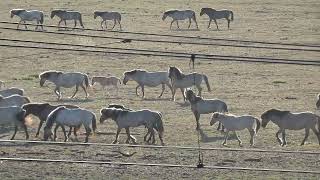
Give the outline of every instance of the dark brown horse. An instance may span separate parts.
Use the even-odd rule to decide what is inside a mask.
[[[64,106],[67,108],[73,109],[74,108],[79,108],[78,106],[72,105],[51,105],[47,103],[29,103],[22,106],[22,107],[26,112],[25,116],[27,116],[31,114],[38,117],[40,121],[36,135],[37,138],[38,136],[43,123],[45,122],[49,114],[58,107],[63,106]],[[76,137],[76,129],[78,129],[78,127],[75,127],[74,134]],[[67,136],[70,136],[72,128],[71,126],[70,128],[69,135]]]

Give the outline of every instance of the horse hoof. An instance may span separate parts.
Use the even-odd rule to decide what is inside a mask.
[[[112,144],[118,144],[120,142],[117,141],[113,141]]]

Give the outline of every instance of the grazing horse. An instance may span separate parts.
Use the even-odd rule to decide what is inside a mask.
[[[240,146],[242,145],[242,143],[240,139],[236,133],[236,131],[246,129],[248,129],[249,132],[251,137],[250,141],[250,145],[253,146],[254,142],[254,136],[258,131],[260,128],[261,123],[260,120],[254,117],[249,115],[237,116],[230,114],[225,114],[217,112],[215,112],[212,116],[212,118],[210,124],[211,126],[217,122],[218,121],[223,124],[226,130],[225,138],[223,144],[224,145],[226,145],[229,131],[233,131],[235,134]]]
[[[86,94],[86,98],[88,98],[89,94],[88,94],[86,89],[90,86],[89,82],[89,78],[87,74],[76,72],[70,72],[63,73],[65,72],[50,70],[52,71],[46,71],[42,73],[39,75],[40,81],[40,85],[42,88],[44,84],[47,80],[55,84],[54,94],[55,93],[58,97],[59,101],[62,97],[60,90],[61,87],[67,88],[71,88],[75,86],[76,86],[76,89],[74,93],[71,97],[73,99],[78,91],[80,85]]]
[[[20,107],[15,106],[12,106],[8,107],[0,107],[0,124],[3,125],[9,125],[13,124],[15,127],[15,131],[12,137],[11,136],[11,140],[13,140],[17,132],[19,126],[23,127],[26,135],[26,139],[30,138],[29,137],[27,130],[27,128],[25,118],[25,110],[24,110]]]
[[[30,103],[30,99],[29,98],[25,96],[16,95],[12,95],[7,97],[0,96],[0,107],[4,107],[15,106],[21,107],[23,105],[27,103]]]
[[[65,137],[64,143],[68,140],[68,136],[66,134],[65,127],[63,126],[75,127],[79,127],[83,124],[85,128],[86,132],[86,135],[85,142],[88,142],[88,139],[90,134],[92,130],[91,131],[90,125],[92,126],[93,132],[94,133],[95,133],[96,127],[96,118],[95,114],[85,109],[80,108],[72,109],[67,108],[64,106],[60,106],[51,112],[48,116],[45,127],[44,128],[44,140],[46,140],[54,134],[54,138],[53,139],[55,142],[56,138],[56,133],[57,129],[61,126],[62,129]],[[52,127],[55,122],[56,126],[54,130],[54,133],[52,133]]]
[[[114,28],[117,22],[119,24],[120,28],[120,30],[122,30],[121,23],[121,14],[119,12],[115,12],[111,11],[112,12],[104,11],[95,11],[94,14],[94,19],[96,19],[99,15],[102,19],[101,24],[102,31],[104,29],[103,26],[103,21],[105,24],[105,29],[107,29],[107,25],[106,21],[109,20],[113,20],[114,22],[113,27],[110,29],[114,29]]]
[[[121,84],[121,80],[118,77],[112,76],[107,77],[103,76],[94,76],[93,78],[92,76],[92,81],[91,85],[93,86],[95,83],[99,83],[102,87],[104,90],[106,86],[113,86],[116,90],[118,94],[118,83]]]
[[[172,95],[172,99],[173,101],[175,100],[175,96],[176,90],[177,89],[179,88],[181,91],[185,102],[185,100],[184,89],[192,86],[195,85],[199,92],[198,91],[198,96],[201,96],[201,92],[202,90],[201,86],[202,80],[204,80],[207,86],[209,93],[211,90],[207,76],[203,74],[196,73],[196,72],[189,74],[183,74],[180,69],[179,69],[175,67],[169,67],[169,71],[168,69],[169,75],[170,80],[171,78],[172,87],[172,91],[173,91]]]
[[[196,119],[196,129],[198,130],[200,129],[200,125],[199,121],[200,117],[200,114],[207,114],[216,112],[220,112],[223,113],[228,112],[227,104],[224,102],[218,99],[203,99],[202,97],[198,96],[196,96],[194,92],[191,90],[187,90],[186,93],[186,99],[189,100],[189,101],[191,105],[191,109]],[[220,128],[221,123],[219,121],[218,131]],[[223,129],[223,124],[222,126],[222,131]]]
[[[42,29],[43,30],[44,15],[42,11],[34,10],[30,10],[30,11],[22,9],[13,9],[11,10],[10,11],[11,17],[12,19],[15,15],[20,17],[20,20],[18,24],[17,29],[19,29],[19,25],[23,22],[26,23],[26,21],[32,21],[36,20],[37,21],[37,25],[35,29],[36,30],[37,30],[39,25]],[[27,29],[27,25],[25,25],[25,29]]]
[[[212,21],[213,19],[215,23],[218,30],[219,30],[218,25],[216,20],[225,18],[227,20],[228,24],[228,30],[230,27],[230,22],[233,21],[234,18],[233,13],[231,10],[217,10],[210,8],[202,8],[200,14],[201,17],[203,14],[207,14],[209,18],[209,23],[207,28],[209,29]],[[231,15],[231,19],[230,17]]]
[[[61,106],[65,106],[65,107],[70,109],[73,108],[79,108],[78,106],[72,105],[51,105],[47,103],[27,103],[29,104],[24,104],[22,107],[26,112],[25,116],[27,116],[31,114],[39,118],[40,122],[37,130],[36,137],[38,137],[39,133],[43,123],[45,122],[48,116],[52,111]],[[70,127],[69,135],[69,137],[71,132],[72,128],[73,127]],[[74,134],[76,137],[76,129],[75,127]]]
[[[13,95],[18,95],[23,96],[24,92],[24,90],[19,88],[12,87],[12,88],[5,89],[0,91],[0,95],[4,97],[7,97]]]
[[[275,109],[270,109],[262,114],[261,116],[262,122],[262,127],[264,127],[265,128],[270,120],[280,128],[276,134],[276,137],[278,141],[281,146],[285,146],[287,144],[285,136],[285,131],[286,129],[291,130],[298,130],[305,129],[305,137],[300,145],[304,145],[309,135],[309,132],[311,128],[316,135],[318,139],[320,146],[320,116],[317,115],[311,112],[307,112],[293,113],[289,111],[283,111]],[[282,140],[277,136],[281,133],[282,133]],[[317,123],[318,125],[318,131],[316,128]]]
[[[117,129],[116,138],[113,142],[114,144],[119,142],[118,141],[119,133],[120,133],[122,128],[126,128],[127,138],[126,143],[129,143],[130,139],[131,141],[132,139],[133,143],[136,143],[136,139],[130,133],[129,127],[137,127],[143,125],[148,129],[148,132],[144,137],[144,141],[148,142],[152,139],[150,138],[153,137],[152,144],[156,143],[155,142],[154,129],[158,130],[160,140],[162,145],[164,145],[163,138],[163,134],[164,130],[163,126],[162,117],[161,113],[159,112],[148,110],[130,111],[121,109],[111,108],[103,108],[100,112],[101,114],[100,123],[102,123],[107,119],[111,118],[115,121],[118,127]],[[151,134],[149,139],[147,141],[147,138],[148,134]]]
[[[124,76],[123,83],[125,86],[126,84],[129,80],[133,80],[137,82],[138,84],[138,86],[136,88],[136,95],[139,96],[137,90],[140,86],[143,94],[142,97],[143,99],[144,97],[144,86],[153,87],[155,87],[161,84],[162,86],[162,91],[160,95],[159,94],[159,98],[162,96],[165,89],[165,85],[167,85],[170,89],[172,93],[172,88],[170,84],[170,80],[168,76],[168,72],[163,71],[155,72],[149,72],[145,70],[136,69],[134,70],[124,72]]]
[[[174,9],[172,10],[168,10],[164,12],[162,19],[164,21],[167,17],[168,16],[172,18],[172,20],[170,26],[170,30],[172,27],[172,25],[175,21],[177,25],[178,30],[179,29],[180,29],[178,22],[178,20],[182,20],[189,19],[189,23],[188,28],[189,29],[191,25],[191,18],[195,23],[198,30],[198,25],[196,19],[196,13],[194,11],[190,10],[180,10]]]
[[[77,23],[78,20],[80,24],[83,29],[84,27],[82,20],[82,16],[80,12],[76,11],[57,10],[53,10],[52,12],[51,10],[51,20],[54,16],[58,16],[60,19],[59,23],[58,24],[58,29],[60,26],[61,22],[64,22],[65,24],[65,26],[67,26],[66,24],[66,20],[74,20],[74,28],[76,27]]]

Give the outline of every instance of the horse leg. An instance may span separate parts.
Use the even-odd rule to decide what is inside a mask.
[[[121,132],[121,128],[118,127],[116,134],[116,138],[115,139],[112,143],[114,144],[118,143],[119,132],[120,133]]]
[[[191,18],[189,18],[189,22],[188,29],[190,28],[191,24]]]
[[[120,27],[120,31],[122,31],[122,27],[121,26],[120,20],[118,20],[119,25]]]
[[[77,20],[74,20],[74,28],[76,28],[77,22]]]
[[[28,29],[26,23],[26,21],[24,21],[26,31]]]
[[[202,91],[202,87],[200,85],[196,85],[196,86],[198,90],[198,96],[201,96]]]
[[[125,128],[127,136],[127,138],[126,143],[129,144],[130,142],[131,137],[130,136],[130,132],[128,127],[126,128]]]
[[[17,29],[19,29],[20,23],[23,21],[21,20],[20,20],[17,26]]]
[[[161,140],[161,145],[164,146],[165,145],[163,141],[163,136],[162,138],[163,134],[159,132],[158,131],[160,142]]]
[[[250,142],[250,146],[253,146],[254,144],[254,139],[255,131],[256,130],[253,129],[249,130],[249,132],[251,137]]]
[[[176,21],[177,27],[179,30],[180,28],[178,22],[178,20]]]
[[[155,132],[152,128],[151,135],[152,133],[152,144],[155,144]]]
[[[176,88],[172,87],[172,101],[175,101],[175,98]]]
[[[88,125],[88,127],[85,127],[86,133],[85,143],[87,143],[89,138],[89,136],[91,133],[91,129]]]
[[[107,24],[106,20],[104,21],[105,25],[105,30],[107,30]]]
[[[62,99],[61,98],[61,95],[59,87],[57,87],[54,89],[54,93],[58,96],[58,100]]]
[[[136,95],[139,96],[138,91],[139,86],[140,88],[140,83],[136,88]]]
[[[314,128],[316,127],[312,127],[313,132],[314,132],[318,139],[319,144],[320,146],[320,132],[316,130],[318,129]]]
[[[147,137],[151,132],[148,128],[148,131],[144,137],[144,141],[146,142],[147,141]]]
[[[60,25],[63,20],[61,18],[58,24],[58,30],[60,27]]]
[[[217,29],[218,30],[219,30],[218,25],[216,19],[213,19],[216,25]]]
[[[193,18],[192,18],[196,25],[196,28],[199,29],[197,22],[194,16]]]
[[[64,142],[67,142],[68,140],[68,139],[64,125],[61,125],[61,127],[63,131],[65,139]]]
[[[114,29],[114,28],[116,24],[116,20],[114,18],[114,23],[112,28],[110,29]]]
[[[184,101],[186,101],[186,98],[184,92],[184,88],[180,88]]]
[[[285,134],[285,130],[283,128],[282,133],[282,138],[283,142],[282,146],[288,145],[287,144]]]
[[[104,20],[102,20],[100,26],[101,24],[101,28],[103,31],[103,24]]]
[[[200,114],[196,111],[193,112],[196,119],[196,130],[200,130],[200,123],[199,125]]]
[[[30,139],[29,138],[29,135],[27,129],[27,127],[24,123],[22,126],[24,129],[26,136],[26,140]]]
[[[305,144],[305,142],[307,139],[308,138],[310,129],[306,128],[305,129],[305,137],[302,142],[301,145],[301,146]]]
[[[72,127],[70,125],[69,131],[67,136],[69,137],[67,138],[70,138],[72,131]]]
[[[67,27],[66,20],[64,20],[65,25],[65,29],[67,29]]]
[[[277,131],[276,135],[277,141],[278,141],[280,145],[282,145],[282,141],[279,137],[279,133],[280,134],[282,130],[281,129]]]
[[[175,20],[172,20],[172,21],[170,25],[170,31],[172,29],[172,25]]]
[[[212,21],[212,18],[211,20],[210,18],[209,23],[207,28],[209,29]]]
[[[76,85],[76,89],[74,93],[71,97],[72,98],[74,98],[76,94],[78,91],[79,85]]]
[[[165,84],[162,84],[162,91],[158,98],[161,98],[165,90]]]
[[[144,85],[141,86],[142,94],[142,98],[144,98],[144,93],[145,95],[144,90]]]
[[[81,86],[84,91],[86,95],[86,99],[87,97],[88,99],[89,95],[87,91],[86,88],[82,83]]]
[[[59,128],[60,125],[57,124],[54,130],[54,136],[53,141],[56,141],[57,135],[56,136],[57,132],[56,134],[58,128]]]
[[[227,131],[225,135],[225,138],[223,143],[221,144],[225,146],[227,142],[229,131]]]
[[[40,130],[45,120],[40,120],[39,126],[38,127],[37,132],[35,137],[38,137],[40,132]]]
[[[16,124],[15,127],[14,133],[10,140],[13,140],[14,139],[18,129],[18,126]]]
[[[236,131],[233,131],[238,141],[240,147],[242,147],[242,141],[241,141],[239,136],[237,135]]]
[[[228,29],[230,29],[230,21],[231,20],[227,19],[228,25]]]

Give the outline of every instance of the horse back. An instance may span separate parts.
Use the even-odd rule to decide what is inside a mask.
[[[303,112],[299,113],[290,113],[286,116],[280,119],[280,122],[276,123],[279,126],[281,126],[286,129],[293,130],[298,130],[306,128],[310,128],[315,126],[317,122],[319,117],[313,113],[311,112]]]

